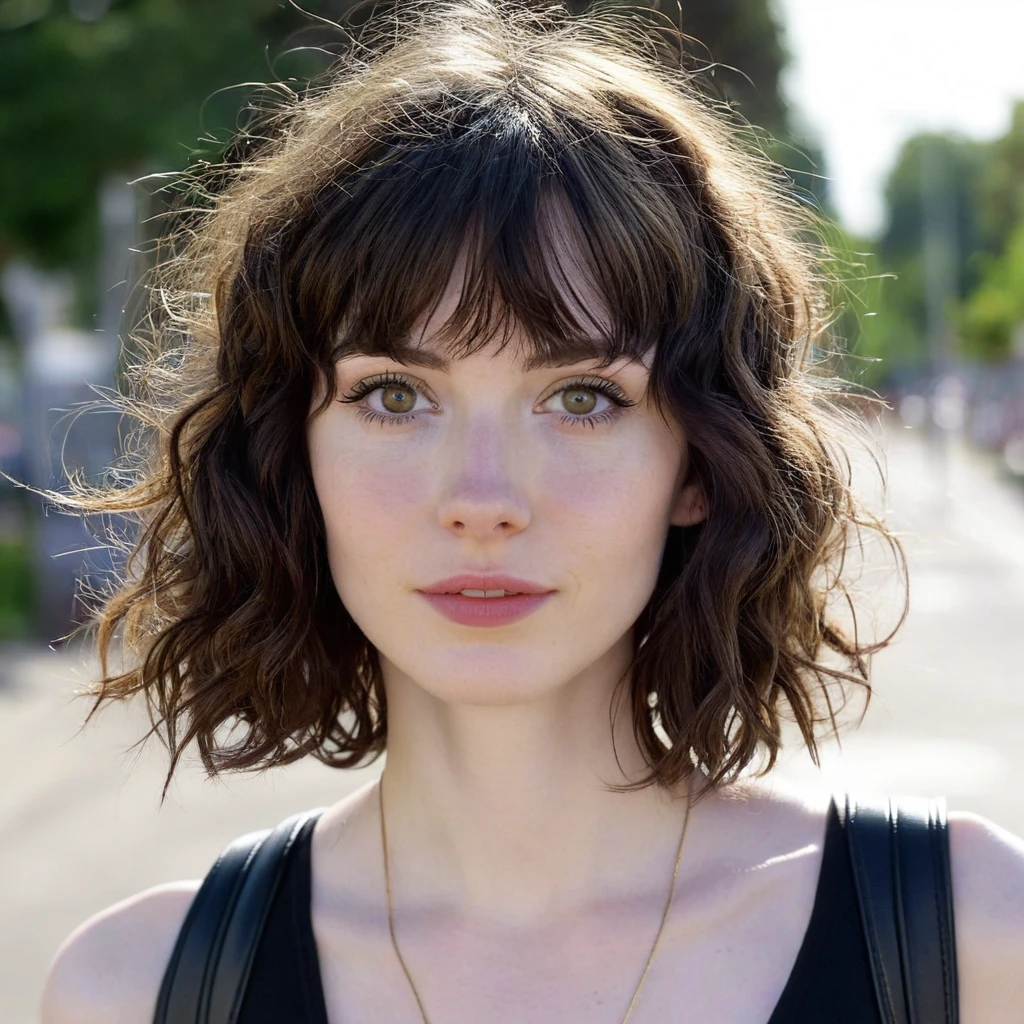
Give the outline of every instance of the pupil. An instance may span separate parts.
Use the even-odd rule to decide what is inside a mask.
[[[394,386],[389,388],[385,388],[382,397],[382,403],[391,413],[402,413],[411,411],[415,403],[415,394],[411,389],[407,389],[400,386]],[[389,402],[389,398],[395,398],[394,407]]]
[[[568,389],[563,393],[563,402],[570,411],[577,413],[589,413],[596,404],[596,399],[592,391],[582,388]]]

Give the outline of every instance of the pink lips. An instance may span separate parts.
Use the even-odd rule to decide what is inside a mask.
[[[496,627],[523,619],[556,592],[530,581],[507,576],[491,576],[460,574],[434,583],[418,592],[439,612],[451,621],[468,626]],[[497,598],[484,598],[466,597],[459,593],[462,589],[489,590],[503,589],[513,595]]]

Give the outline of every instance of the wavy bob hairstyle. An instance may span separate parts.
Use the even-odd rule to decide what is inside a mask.
[[[822,725],[837,729],[833,683],[844,701],[852,683],[870,691],[867,656],[891,640],[865,645],[831,619],[832,598],[854,611],[843,570],[854,527],[876,530],[905,564],[898,540],[853,497],[847,444],[855,419],[840,381],[821,369],[829,320],[827,256],[811,215],[726,109],[708,100],[685,69],[683,36],[600,2],[583,15],[500,0],[445,0],[372,21],[327,74],[299,94],[281,90],[218,166],[188,174],[169,251],[157,270],[118,407],[141,426],[110,487],[73,482],[71,494],[45,493],[73,511],[127,515],[139,534],[116,542],[126,564],[78,629],[97,630],[102,678],[85,691],[99,705],[140,693],[171,758],[165,792],[185,747],[195,741],[206,772],[262,769],[312,755],[337,768],[369,763],[387,747],[388,715],[377,652],[350,617],[333,586],[305,440],[306,423],[335,397],[334,361],[352,351],[404,358],[413,324],[437,302],[464,245],[470,254],[460,306],[444,325],[446,352],[459,359],[518,326],[530,360],[638,357],[654,348],[649,396],[685,430],[708,507],[705,522],[670,529],[656,586],[635,627],[632,664],[620,683],[649,771],[638,785],[672,785],[699,768],[717,786],[766,753],[765,772],[776,762],[783,717],[792,716],[815,760]],[[567,218],[578,241],[576,256],[612,312],[597,341],[560,297],[549,231],[557,213]],[[130,660],[111,674],[107,658],[114,639]]]

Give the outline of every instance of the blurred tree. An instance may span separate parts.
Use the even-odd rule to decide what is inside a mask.
[[[979,271],[975,257],[982,245],[978,213],[981,182],[987,163],[986,145],[953,135],[919,134],[909,139],[902,147],[885,185],[884,194],[888,220],[879,242],[879,255],[886,268],[897,269],[919,260],[924,236],[926,162],[941,162],[940,179],[941,201],[951,207],[953,232],[950,241],[955,247],[955,278],[960,294],[964,294],[977,284]],[[916,300],[919,315],[923,319],[923,286]]]
[[[827,223],[822,239],[828,255],[825,265],[825,280],[830,294],[833,317],[830,333],[832,340],[818,343],[832,347],[819,350],[817,358],[841,378],[869,391],[879,391],[893,377],[899,377],[915,364],[918,355],[906,346],[894,345],[894,340],[907,338],[905,313],[892,299],[892,293],[899,288],[892,275],[882,270],[875,242],[854,235],[835,221]]]
[[[952,290],[945,313],[956,329],[956,349],[961,357],[1000,361],[1011,354],[1012,340],[1024,317],[1024,118],[1024,101],[1015,104],[1008,133],[994,141],[980,142],[949,134],[923,133],[906,140],[884,186],[888,220],[876,246],[881,270],[897,275],[896,285],[879,287],[877,317],[860,340],[877,348],[893,373],[925,370],[928,364],[926,290],[924,251],[928,215],[928,186],[935,187],[953,258]]]
[[[1024,100],[1020,100],[1013,107],[1010,127],[1007,134],[987,145],[985,164],[978,191],[978,232],[984,248],[987,252],[1001,252],[1005,249],[1016,226],[1024,222]]]
[[[1013,107],[1009,131],[986,147],[986,159],[978,187],[977,218],[981,250],[974,261],[978,282],[963,304],[958,320],[962,351],[970,357],[993,361],[1003,360],[1013,354],[1024,323],[1024,100]]]
[[[962,350],[969,356],[988,361],[1004,360],[1013,352],[1015,335],[1024,327],[1024,216],[1017,221],[1003,253],[996,257],[987,257],[982,264],[982,281],[964,302],[958,318]]]
[[[849,339],[857,381],[880,392],[898,381],[917,377],[928,364],[929,355],[923,327],[923,266],[919,257],[904,262],[898,275],[886,270],[874,251],[878,247],[866,241],[860,243],[860,260],[863,266],[854,302],[849,303],[843,317],[843,334]]]
[[[151,168],[179,168],[188,162],[205,121],[219,128],[231,123],[240,104],[239,93],[216,91],[239,82],[270,77],[264,50],[268,41],[282,37],[297,17],[275,0],[219,0],[215,9],[200,0],[124,0],[111,4],[89,0],[73,0],[60,8],[43,0],[21,0],[0,5],[0,166],[0,255],[20,250],[43,265],[79,265],[93,261],[97,246],[97,188],[106,173],[121,172],[127,178]]]
[[[877,304],[871,324],[865,324],[861,344],[880,356],[879,381],[923,373],[929,369],[927,283],[924,250],[928,233],[926,218],[940,218],[938,244],[945,245],[950,265],[947,317],[953,318],[958,300],[972,291],[981,279],[980,255],[983,245],[978,210],[988,159],[987,145],[950,134],[921,133],[908,139],[901,148],[885,184],[886,224],[875,246],[879,272],[896,276],[888,281],[880,280],[873,293]]]
[[[97,192],[103,178],[112,173],[129,178],[151,170],[179,170],[201,153],[218,157],[247,95],[238,85],[316,73],[327,61],[310,54],[272,59],[269,54],[297,44],[315,47],[331,37],[332,29],[281,0],[167,0],[8,0],[0,5],[0,213],[0,260],[17,251],[44,265],[75,266],[88,276],[97,252]],[[682,29],[699,38],[715,60],[740,70],[718,69],[707,83],[736,104],[742,115],[786,142],[791,136],[786,107],[779,90],[779,76],[787,60],[780,27],[767,0],[682,0]],[[303,0],[310,14],[336,20],[354,6],[351,0]],[[778,159],[806,170],[812,160],[792,150],[781,150]],[[365,4],[352,20],[357,25],[372,13],[373,5]],[[666,16],[679,23],[677,8],[665,3]]]
[[[824,176],[824,154],[817,142],[795,124],[791,110],[781,90],[781,74],[791,59],[777,5],[767,0],[724,0],[681,3],[681,8],[668,0],[654,0],[653,8],[664,13],[693,40],[692,65],[696,68],[712,63],[713,67],[702,77],[706,91],[727,101],[741,117],[768,135],[760,140],[770,157],[789,172],[798,194],[834,217]]]
[[[714,74],[724,98],[730,100],[747,120],[779,135],[788,135],[790,131],[789,111],[780,90],[780,74],[789,61],[790,55],[785,45],[783,27],[774,6],[763,0],[720,0],[714,3],[682,3],[681,19],[670,5],[661,0],[655,8],[675,13],[673,21],[695,40],[694,53],[695,60],[709,59],[719,65]]]

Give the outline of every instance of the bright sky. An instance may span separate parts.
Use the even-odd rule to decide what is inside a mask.
[[[881,189],[902,140],[919,130],[957,130],[972,138],[993,138],[1008,129],[1012,100],[1024,97],[1024,0],[774,0],[784,19],[793,62],[784,81],[785,92],[823,146],[834,200],[844,224],[868,236],[882,228],[884,215]]]

